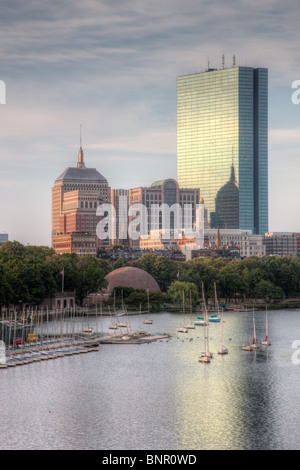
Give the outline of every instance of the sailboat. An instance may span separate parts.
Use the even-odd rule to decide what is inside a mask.
[[[195,325],[192,323],[187,323],[185,326],[185,328],[190,329],[195,329]],[[192,305],[191,294],[191,290],[190,293],[190,310],[192,314]]]
[[[199,359],[202,357],[205,357],[210,359],[213,358],[213,354],[209,351],[209,337],[208,328],[209,324],[207,320],[207,310],[206,305],[204,300],[205,312],[205,322],[206,322],[204,330],[205,351],[206,352],[201,353],[201,355]],[[203,285],[202,283],[203,295],[203,299],[204,297],[204,292]],[[199,361],[202,362],[207,362],[205,361]]]
[[[223,341],[223,322],[224,324],[223,315],[223,309],[222,311],[222,320],[221,327],[222,325],[221,332],[221,347],[218,351],[218,354],[228,354],[228,348],[224,346]]]
[[[220,322],[220,317],[219,306],[217,297],[216,288],[216,284],[214,281],[214,290],[215,300],[215,304],[217,307],[217,314],[211,315],[208,321],[213,322]]]
[[[253,348],[251,349],[259,349],[259,346],[256,339],[256,334],[255,323],[254,308],[253,309],[253,340],[252,344],[249,345]]]
[[[122,293],[122,309],[121,314],[117,315],[122,317],[126,315],[128,318],[128,313],[124,305],[123,298],[123,290]],[[125,328],[129,328],[129,324],[126,322],[125,322],[122,321],[117,323],[117,327]]]
[[[111,322],[109,326],[107,327],[110,329],[114,329],[114,330],[118,329],[118,328],[117,324],[113,323],[112,320],[112,315],[109,307],[110,318]]]
[[[184,327],[179,327],[177,330],[177,332],[183,333],[187,333],[188,331],[187,327],[183,326]],[[184,298],[184,291],[183,294],[183,315],[185,316]]]
[[[248,343],[248,344],[242,347],[242,350],[247,351],[253,351],[253,347],[250,344],[250,340]],[[248,314],[247,314],[248,312],[246,308],[246,317],[247,323],[248,337],[249,340],[249,335],[248,319]]]
[[[208,352],[208,324],[207,324],[204,329],[204,339],[205,351],[201,353],[201,354],[198,359],[198,362],[207,363],[209,363],[211,359],[211,353]]]
[[[194,322],[195,325],[199,325],[204,326],[208,325],[207,317],[206,312],[207,314],[206,308],[204,292],[204,286],[202,281],[202,300],[205,316],[206,317],[197,317],[197,318]]]
[[[142,322],[145,324],[151,324],[154,322],[151,319],[147,318]],[[148,316],[149,314],[150,309],[149,302],[149,289],[147,289],[148,306]]]
[[[266,309],[266,333],[265,340],[264,340],[260,343],[265,346],[270,346],[271,344],[270,340],[268,338],[268,321],[267,310],[267,306]]]

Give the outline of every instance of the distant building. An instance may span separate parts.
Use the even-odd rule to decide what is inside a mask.
[[[163,219],[163,212],[157,210],[157,206],[167,205],[169,208],[176,204],[182,209],[181,214],[181,219],[177,221],[179,226],[184,227],[184,206],[190,205],[189,220],[190,226],[193,227],[196,223],[196,206],[200,204],[200,189],[180,188],[176,180],[172,179],[167,179],[155,182],[149,187],[141,187],[129,190],[129,207],[135,204],[140,204],[146,207],[148,216],[145,236],[150,235],[151,230],[156,231],[160,231],[164,229],[169,225],[170,230],[177,230],[176,221],[177,214],[171,211],[166,217],[170,217],[168,221]],[[136,240],[130,239],[131,248],[138,248],[141,240]],[[129,217],[129,224],[135,218]]]
[[[1,246],[7,242],[8,240],[8,234],[6,233],[0,233],[0,246]]]
[[[51,298],[45,298],[41,306],[43,308],[49,308],[50,310],[54,310],[71,309],[75,308],[75,291],[71,292],[58,292],[54,294]]]
[[[237,230],[229,229],[208,229],[204,231],[204,246],[201,252],[203,256],[208,256],[212,254],[210,250],[228,250],[236,256],[239,255],[240,259],[251,256],[265,257],[266,253],[266,248],[263,241],[263,236],[254,234],[251,231],[235,229]],[[180,247],[185,255],[187,250],[195,250],[194,244],[196,240],[191,240],[189,244],[186,239],[180,241]]]
[[[219,247],[222,248],[229,248],[229,249],[234,247],[238,248],[241,258],[252,256],[264,257],[266,255],[266,251],[265,247],[263,243],[263,236],[254,234],[249,230],[241,230],[219,229],[219,236],[220,238],[219,243]],[[212,248],[218,247],[216,243],[218,230],[208,229],[210,230],[205,230],[204,241],[205,239],[205,246]]]
[[[270,232],[265,234],[264,243],[266,250],[266,255],[283,256],[292,256],[300,254],[300,233],[290,232]]]
[[[177,179],[181,188],[200,188],[207,213],[210,228],[250,230],[254,233],[264,235],[268,230],[268,70],[264,68],[257,68],[236,66],[235,62],[230,68],[215,69],[209,68],[204,72],[177,77]]]
[[[81,255],[90,254],[97,257],[97,246],[98,246],[96,234],[75,231],[69,233],[61,234],[53,237],[53,248],[57,254],[70,253],[75,253]]]
[[[115,210],[115,215],[116,217],[115,224],[113,224],[112,229],[111,244],[115,246],[121,246],[125,248],[129,247],[128,228],[128,219],[129,197],[129,190],[123,189],[111,189],[111,203]]]
[[[139,242],[139,246],[141,250],[178,250],[178,240],[174,236],[174,231],[170,230],[170,235],[166,238],[164,238],[163,230],[158,230],[154,231],[150,231],[150,234],[146,236],[141,236]]]
[[[60,253],[68,253],[75,252],[79,254],[89,254],[96,255],[98,249],[102,247],[107,242],[99,239],[96,235],[96,228],[100,218],[96,214],[97,207],[101,204],[110,202],[110,188],[106,179],[95,168],[85,168],[83,149],[80,144],[77,167],[69,167],[56,179],[52,191],[52,245],[55,250]]]

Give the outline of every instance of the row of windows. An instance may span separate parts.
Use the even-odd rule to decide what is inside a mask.
[[[86,201],[81,201],[81,203],[80,207],[83,208],[89,208],[93,209],[92,208],[96,209],[98,206],[99,205],[97,201],[88,201],[90,202]]]

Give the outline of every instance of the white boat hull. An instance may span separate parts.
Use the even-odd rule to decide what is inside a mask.
[[[219,350],[218,349],[218,354],[222,355],[227,354],[228,354],[228,349],[224,347],[222,348]]]
[[[181,333],[187,333],[188,329],[187,331],[187,328],[178,328],[177,331]]]
[[[253,349],[249,344],[248,346],[244,346],[242,349],[245,351],[252,351]]]
[[[206,356],[200,356],[198,359],[199,362],[205,363],[209,363],[210,361],[210,357]]]

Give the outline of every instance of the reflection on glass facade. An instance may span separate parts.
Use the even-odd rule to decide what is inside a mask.
[[[255,233],[263,234],[268,231],[268,150],[267,146],[268,120],[268,70],[264,68],[255,69],[248,67],[234,67],[229,69],[211,70],[201,73],[178,77],[177,82],[177,177],[180,187],[199,188],[207,211],[210,227],[250,229]]]

